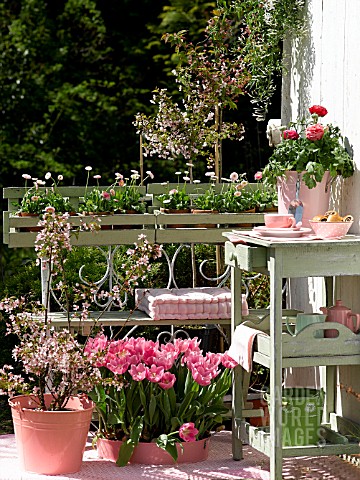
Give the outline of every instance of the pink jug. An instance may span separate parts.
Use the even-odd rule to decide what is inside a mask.
[[[336,300],[335,306],[329,308],[321,307],[320,309],[323,313],[327,315],[326,322],[335,322],[340,323],[350,329],[354,332],[358,332],[360,329],[360,314],[352,313],[351,309],[343,305],[341,300]],[[337,330],[325,330],[325,337],[329,338],[333,338],[338,336]]]

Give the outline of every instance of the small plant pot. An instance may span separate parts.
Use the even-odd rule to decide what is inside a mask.
[[[29,227],[21,227],[19,230],[22,232],[37,232],[41,231],[41,227],[37,226],[33,226]],[[38,218],[39,221],[40,219],[40,218],[38,214],[25,212],[21,212],[17,214],[19,215],[17,216],[24,217],[29,217]]]
[[[176,462],[169,453],[157,446],[155,442],[147,443],[139,443],[135,448],[129,463],[134,464],[163,465],[172,465],[176,463],[194,463],[203,461],[208,458],[209,451],[210,437],[192,442],[184,442],[177,444],[178,458]],[[115,462],[118,457],[120,448],[123,442],[115,440],[111,440],[98,438],[97,443],[97,447],[98,457]]]
[[[172,209],[168,209],[161,207],[160,210],[160,212],[168,214],[186,214],[190,213],[190,209],[184,209],[180,210]],[[189,227],[189,225],[183,224],[167,224],[166,227],[169,228],[185,228]]]
[[[213,210],[206,210],[196,209],[192,209],[192,213],[196,215],[197,214],[216,214],[220,212]],[[217,224],[197,224],[192,227],[196,228],[217,228]]]

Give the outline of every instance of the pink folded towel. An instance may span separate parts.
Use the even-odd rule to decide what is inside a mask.
[[[135,294],[135,300],[139,310],[146,312],[153,320],[170,320],[207,319],[211,320],[231,318],[231,292],[229,288],[225,287],[197,287],[199,288],[159,289],[136,289]],[[248,307],[245,295],[242,295],[242,315],[248,315]]]
[[[232,358],[243,367],[246,371],[250,372],[252,368],[253,347],[254,341],[257,335],[262,335],[267,336],[267,334],[259,330],[254,329],[242,324],[237,326],[233,335],[231,345],[228,351],[228,355]]]

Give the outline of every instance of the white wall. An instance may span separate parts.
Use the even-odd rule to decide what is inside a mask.
[[[332,204],[342,215],[351,214],[355,217],[350,233],[360,233],[360,0],[308,0],[304,21],[308,31],[303,38],[287,42],[285,52],[289,54],[289,71],[284,77],[283,88],[282,123],[307,115],[309,106],[319,104],[327,108],[328,114],[323,121],[338,125],[352,148],[356,167],[355,175],[349,179],[337,181],[332,190]],[[360,277],[344,277],[336,281],[336,298],[341,298],[346,306],[350,307],[355,312],[360,312]],[[338,402],[339,413],[360,422],[360,402],[344,392],[340,392]],[[339,381],[351,386],[356,392],[360,392],[360,367],[343,367],[339,369]]]

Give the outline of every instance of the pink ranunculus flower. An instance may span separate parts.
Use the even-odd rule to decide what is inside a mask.
[[[318,115],[320,117],[324,117],[328,112],[326,108],[320,105],[313,105],[313,106],[309,108],[309,112],[313,115],[314,114]]]
[[[324,134],[324,127],[320,124],[316,124],[310,126],[306,128],[306,138],[311,141],[316,141],[321,140]]]
[[[176,376],[170,372],[165,372],[162,377],[158,384],[159,386],[165,390],[170,389],[174,384],[176,380]]]
[[[110,194],[108,192],[104,191],[103,190],[102,195],[105,200],[109,200],[110,198]]]
[[[288,129],[283,132],[283,137],[284,139],[297,140],[299,137],[299,135],[296,130],[292,129]]]
[[[187,422],[189,423],[184,423],[179,429],[179,434],[180,438],[184,440],[186,442],[191,442],[196,441],[196,435],[200,432],[195,427],[194,423],[192,422]]]
[[[260,181],[261,180],[263,175],[261,171],[259,171],[255,173],[254,178],[256,181]]]

